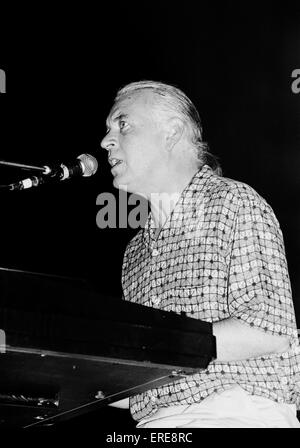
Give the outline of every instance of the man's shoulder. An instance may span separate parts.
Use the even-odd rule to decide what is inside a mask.
[[[252,187],[244,182],[221,176],[214,175],[210,177],[209,193],[211,198],[216,197],[216,196],[221,198],[225,201],[229,201],[234,204],[240,205],[245,204],[260,204],[264,206],[268,205],[265,199]]]

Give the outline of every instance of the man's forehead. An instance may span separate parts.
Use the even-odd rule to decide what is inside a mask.
[[[120,98],[120,99],[115,102],[109,114],[108,119],[112,120],[116,119],[119,115],[124,114],[131,114],[138,110],[139,110],[153,106],[153,96],[152,92],[142,91],[137,91]]]
[[[128,101],[126,100],[122,100],[120,101],[115,102],[111,110],[110,111],[108,118],[109,119],[113,120],[117,118],[116,117],[122,113],[127,113],[130,105]]]

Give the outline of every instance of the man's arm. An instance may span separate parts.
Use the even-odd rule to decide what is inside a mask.
[[[236,214],[234,230],[231,235],[232,245],[228,247],[228,277],[227,300],[229,317],[213,324],[213,332],[216,337],[217,347],[217,359],[226,362],[288,351],[292,336],[294,325],[292,297],[282,233],[278,222],[271,207],[258,195],[245,185],[239,188],[239,204]]]
[[[216,338],[217,354],[217,361],[228,362],[236,360],[236,361],[254,357],[261,356],[273,353],[280,353],[289,349],[289,341],[287,337],[275,335],[251,327],[245,323],[241,323],[237,320],[232,318],[228,318],[213,324],[213,333]],[[110,404],[110,406],[125,409],[129,409],[129,397]]]
[[[289,340],[286,336],[273,335],[264,331],[250,326],[245,323],[240,323],[237,319],[229,318],[213,324],[213,333],[216,338],[217,356],[218,361],[228,362],[230,361],[248,359],[246,358],[261,356],[273,353],[280,353],[288,350],[289,346]]]

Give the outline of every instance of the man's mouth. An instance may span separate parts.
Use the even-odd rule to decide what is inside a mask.
[[[110,158],[112,159],[109,159],[109,162],[112,168],[113,168],[122,163],[123,161],[119,159],[114,158]]]

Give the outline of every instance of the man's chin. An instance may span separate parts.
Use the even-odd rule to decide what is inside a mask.
[[[128,187],[126,183],[125,181],[124,183],[125,178],[122,183],[122,176],[120,176],[116,175],[113,180],[113,186],[118,189],[128,191]]]
[[[121,179],[121,176],[116,176],[113,181],[113,186],[118,189],[121,190],[122,190],[128,193],[132,193],[139,194],[133,186],[133,185],[127,182],[125,178]]]

